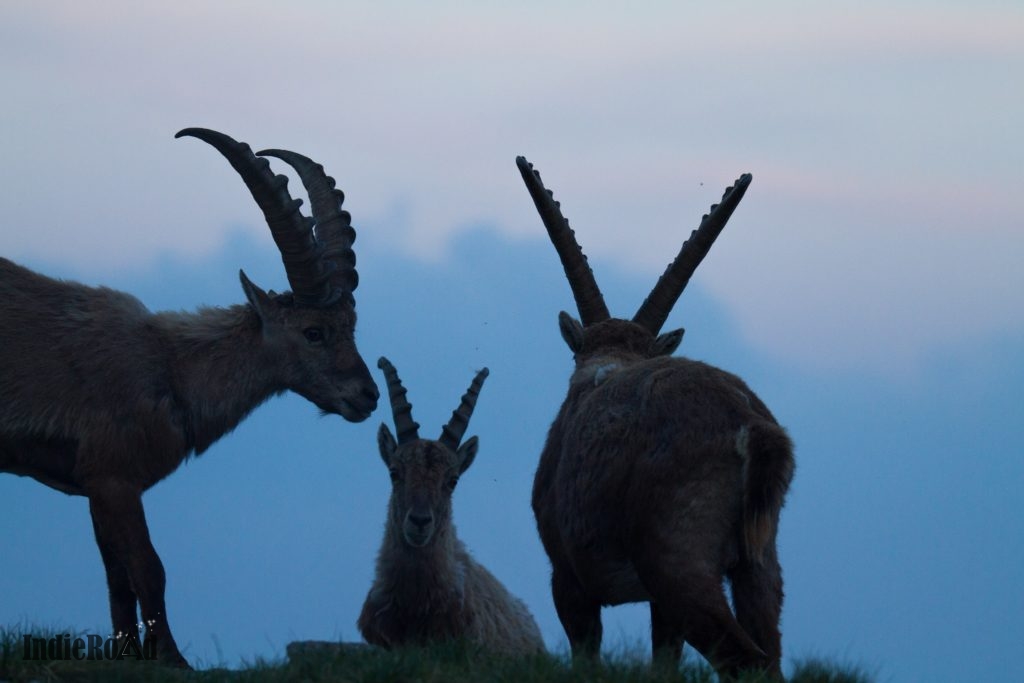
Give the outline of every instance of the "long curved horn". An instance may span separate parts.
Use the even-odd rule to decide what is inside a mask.
[[[475,407],[483,383],[490,371],[485,367],[477,373],[466,393],[462,397],[460,405],[453,413],[451,419],[443,428],[439,441],[453,451],[457,450],[468,426],[469,421]]]
[[[241,176],[263,213],[282,257],[289,283],[296,300],[300,303],[313,306],[326,306],[337,300],[339,294],[331,286],[329,269],[322,257],[322,247],[317,243],[313,231],[313,219],[304,217],[299,209],[303,200],[292,198],[287,189],[287,177],[271,172],[267,159],[256,158],[248,144],[238,142],[223,133],[203,128],[187,128],[178,132],[175,137],[192,136],[204,141],[216,148]]]
[[[675,260],[669,265],[635,315],[632,320],[657,335],[664,324],[671,310],[698,266],[722,230],[745,193],[752,179],[751,173],[740,175],[732,187],[727,188],[720,203],[712,206],[708,214],[704,215],[700,225],[683,244]]]
[[[348,295],[358,287],[358,274],[355,268],[356,256],[351,247],[357,235],[351,225],[351,215],[343,209],[344,193],[336,187],[335,179],[325,173],[324,167],[304,155],[286,150],[268,149],[257,152],[257,156],[271,156],[282,159],[296,170],[309,196],[312,215],[315,221],[315,233],[317,241],[323,245],[323,258],[336,266],[331,276],[332,284]]]
[[[516,162],[524,181],[559,256],[575,298],[582,323],[587,325],[609,319],[610,315],[586,257],[583,253],[568,222],[561,212],[559,203],[553,199],[553,193],[545,188],[539,174],[523,156],[518,156]]]
[[[411,414],[412,407],[406,398],[407,391],[402,384],[395,368],[384,356],[378,359],[377,366],[384,371],[399,445],[419,439],[418,430],[419,424],[414,421]]]

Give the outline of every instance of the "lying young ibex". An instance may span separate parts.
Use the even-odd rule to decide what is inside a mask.
[[[631,321],[611,318],[589,265],[558,205],[530,164],[521,156],[516,161],[566,272],[583,323],[560,312],[560,331],[576,359],[567,397],[552,425],[536,473],[532,500],[541,538],[552,564],[552,590],[556,609],[575,654],[594,654],[601,644],[601,605],[650,601],[654,656],[677,661],[686,640],[724,674],[755,667],[781,679],[779,618],[782,600],[782,579],[775,546],[778,516],[794,469],[791,442],[767,408],[739,377],[697,361],[669,357],[681,341],[683,330],[658,334],[687,282],[743,195],[752,177],[743,175],[690,237]],[[723,576],[731,581],[735,617],[723,593]]]
[[[386,377],[398,442],[384,423],[378,433],[379,450],[393,482],[383,543],[378,557],[375,578],[357,623],[366,641],[386,648],[461,639],[493,651],[514,654],[536,653],[544,649],[540,631],[524,603],[510,593],[488,570],[474,560],[458,537],[451,516],[451,497],[459,477],[471,466],[479,445],[475,435],[460,445],[488,369],[480,370],[438,440],[420,439],[406,394],[394,367],[383,357],[378,362]]]
[[[240,271],[241,284],[249,303],[225,308],[202,308],[194,313],[151,313],[130,294],[48,278],[0,258],[0,470],[30,477],[67,494],[86,496],[107,578],[114,632],[124,637],[139,637],[137,605],[161,661],[187,667],[169,628],[165,607],[165,573],[149,536],[140,495],[175,470],[189,455],[200,454],[265,400],[288,389],[297,392],[325,411],[355,422],[365,420],[377,405],[378,390],[354,343],[355,310],[352,293],[357,284],[349,213],[340,209],[343,196],[320,166],[300,155],[275,149],[260,153],[280,157],[296,168],[310,195],[313,219],[304,218],[286,189],[287,178],[277,175],[245,145],[214,131],[192,128],[177,133],[202,139],[220,151],[242,177],[265,216],[282,256],[292,291],[280,295],[260,289]]]

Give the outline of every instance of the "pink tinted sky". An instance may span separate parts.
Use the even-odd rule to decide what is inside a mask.
[[[525,153],[549,178],[575,226],[586,226],[590,256],[633,272],[656,274],[701,213],[741,171],[756,176],[744,219],[718,246],[704,282],[732,313],[746,338],[788,362],[815,368],[907,371],[947,343],[1019,328],[1024,279],[1020,192],[1024,88],[1024,10],[1011,3],[810,3],[650,4],[628,10],[610,3],[493,5],[301,2],[172,3],[54,2],[0,7],[0,77],[7,101],[0,114],[5,160],[0,208],[9,226],[0,236],[0,251],[15,258],[42,258],[75,274],[95,275],[130,262],[143,269],[163,252],[201,256],[223,244],[228,226],[245,219],[243,196],[213,158],[170,137],[180,127],[205,124],[261,146],[289,146],[329,160],[362,214],[394,227],[377,238],[421,259],[443,259],[462,230],[482,223],[524,239],[541,239],[514,175],[513,156]]]

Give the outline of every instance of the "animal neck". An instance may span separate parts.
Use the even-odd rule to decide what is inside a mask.
[[[273,374],[276,364],[268,358],[262,340],[260,319],[249,305],[237,305],[225,308],[204,308],[189,313],[159,313],[154,316],[173,370],[170,380],[174,397],[185,417],[191,444],[197,454],[231,430],[255,408],[268,398],[284,390],[284,386]]]

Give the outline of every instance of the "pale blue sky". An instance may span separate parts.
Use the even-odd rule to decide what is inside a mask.
[[[562,397],[572,361],[556,331],[556,312],[573,307],[570,292],[512,162],[519,153],[536,163],[576,228],[614,312],[630,315],[702,213],[741,171],[754,173],[751,190],[667,324],[688,328],[680,352],[742,374],[790,430],[797,444],[798,472],[782,522],[781,545],[788,595],[783,626],[787,658],[824,654],[862,663],[892,680],[1010,680],[1024,676],[1022,563],[1024,458],[1017,434],[1024,419],[1023,133],[1024,9],[1013,3],[722,3],[651,4],[628,10],[608,4],[437,5],[243,2],[200,3],[51,2],[0,5],[1,254],[52,274],[131,290],[153,309],[240,302],[239,266],[265,287],[283,288],[283,273],[259,214],[238,178],[211,148],[172,135],[191,124],[217,128],[257,147],[287,147],[321,160],[345,191],[359,235],[358,344],[368,359],[388,354],[405,378],[420,423],[438,429],[477,368],[492,368],[470,430],[481,437],[481,454],[456,495],[456,517],[463,540],[533,609],[552,648],[565,644],[547,589],[547,565],[528,506],[532,474],[546,430]],[[279,656],[292,638],[352,637],[381,532],[388,484],[373,438],[384,411],[360,426],[318,417],[315,407],[291,397],[272,401],[204,455],[145,496],[154,541],[167,568],[170,622],[187,657],[201,663]],[[4,475],[0,621],[107,627],[105,587],[84,501]],[[645,610],[608,610],[605,629],[611,644],[646,642]]]

